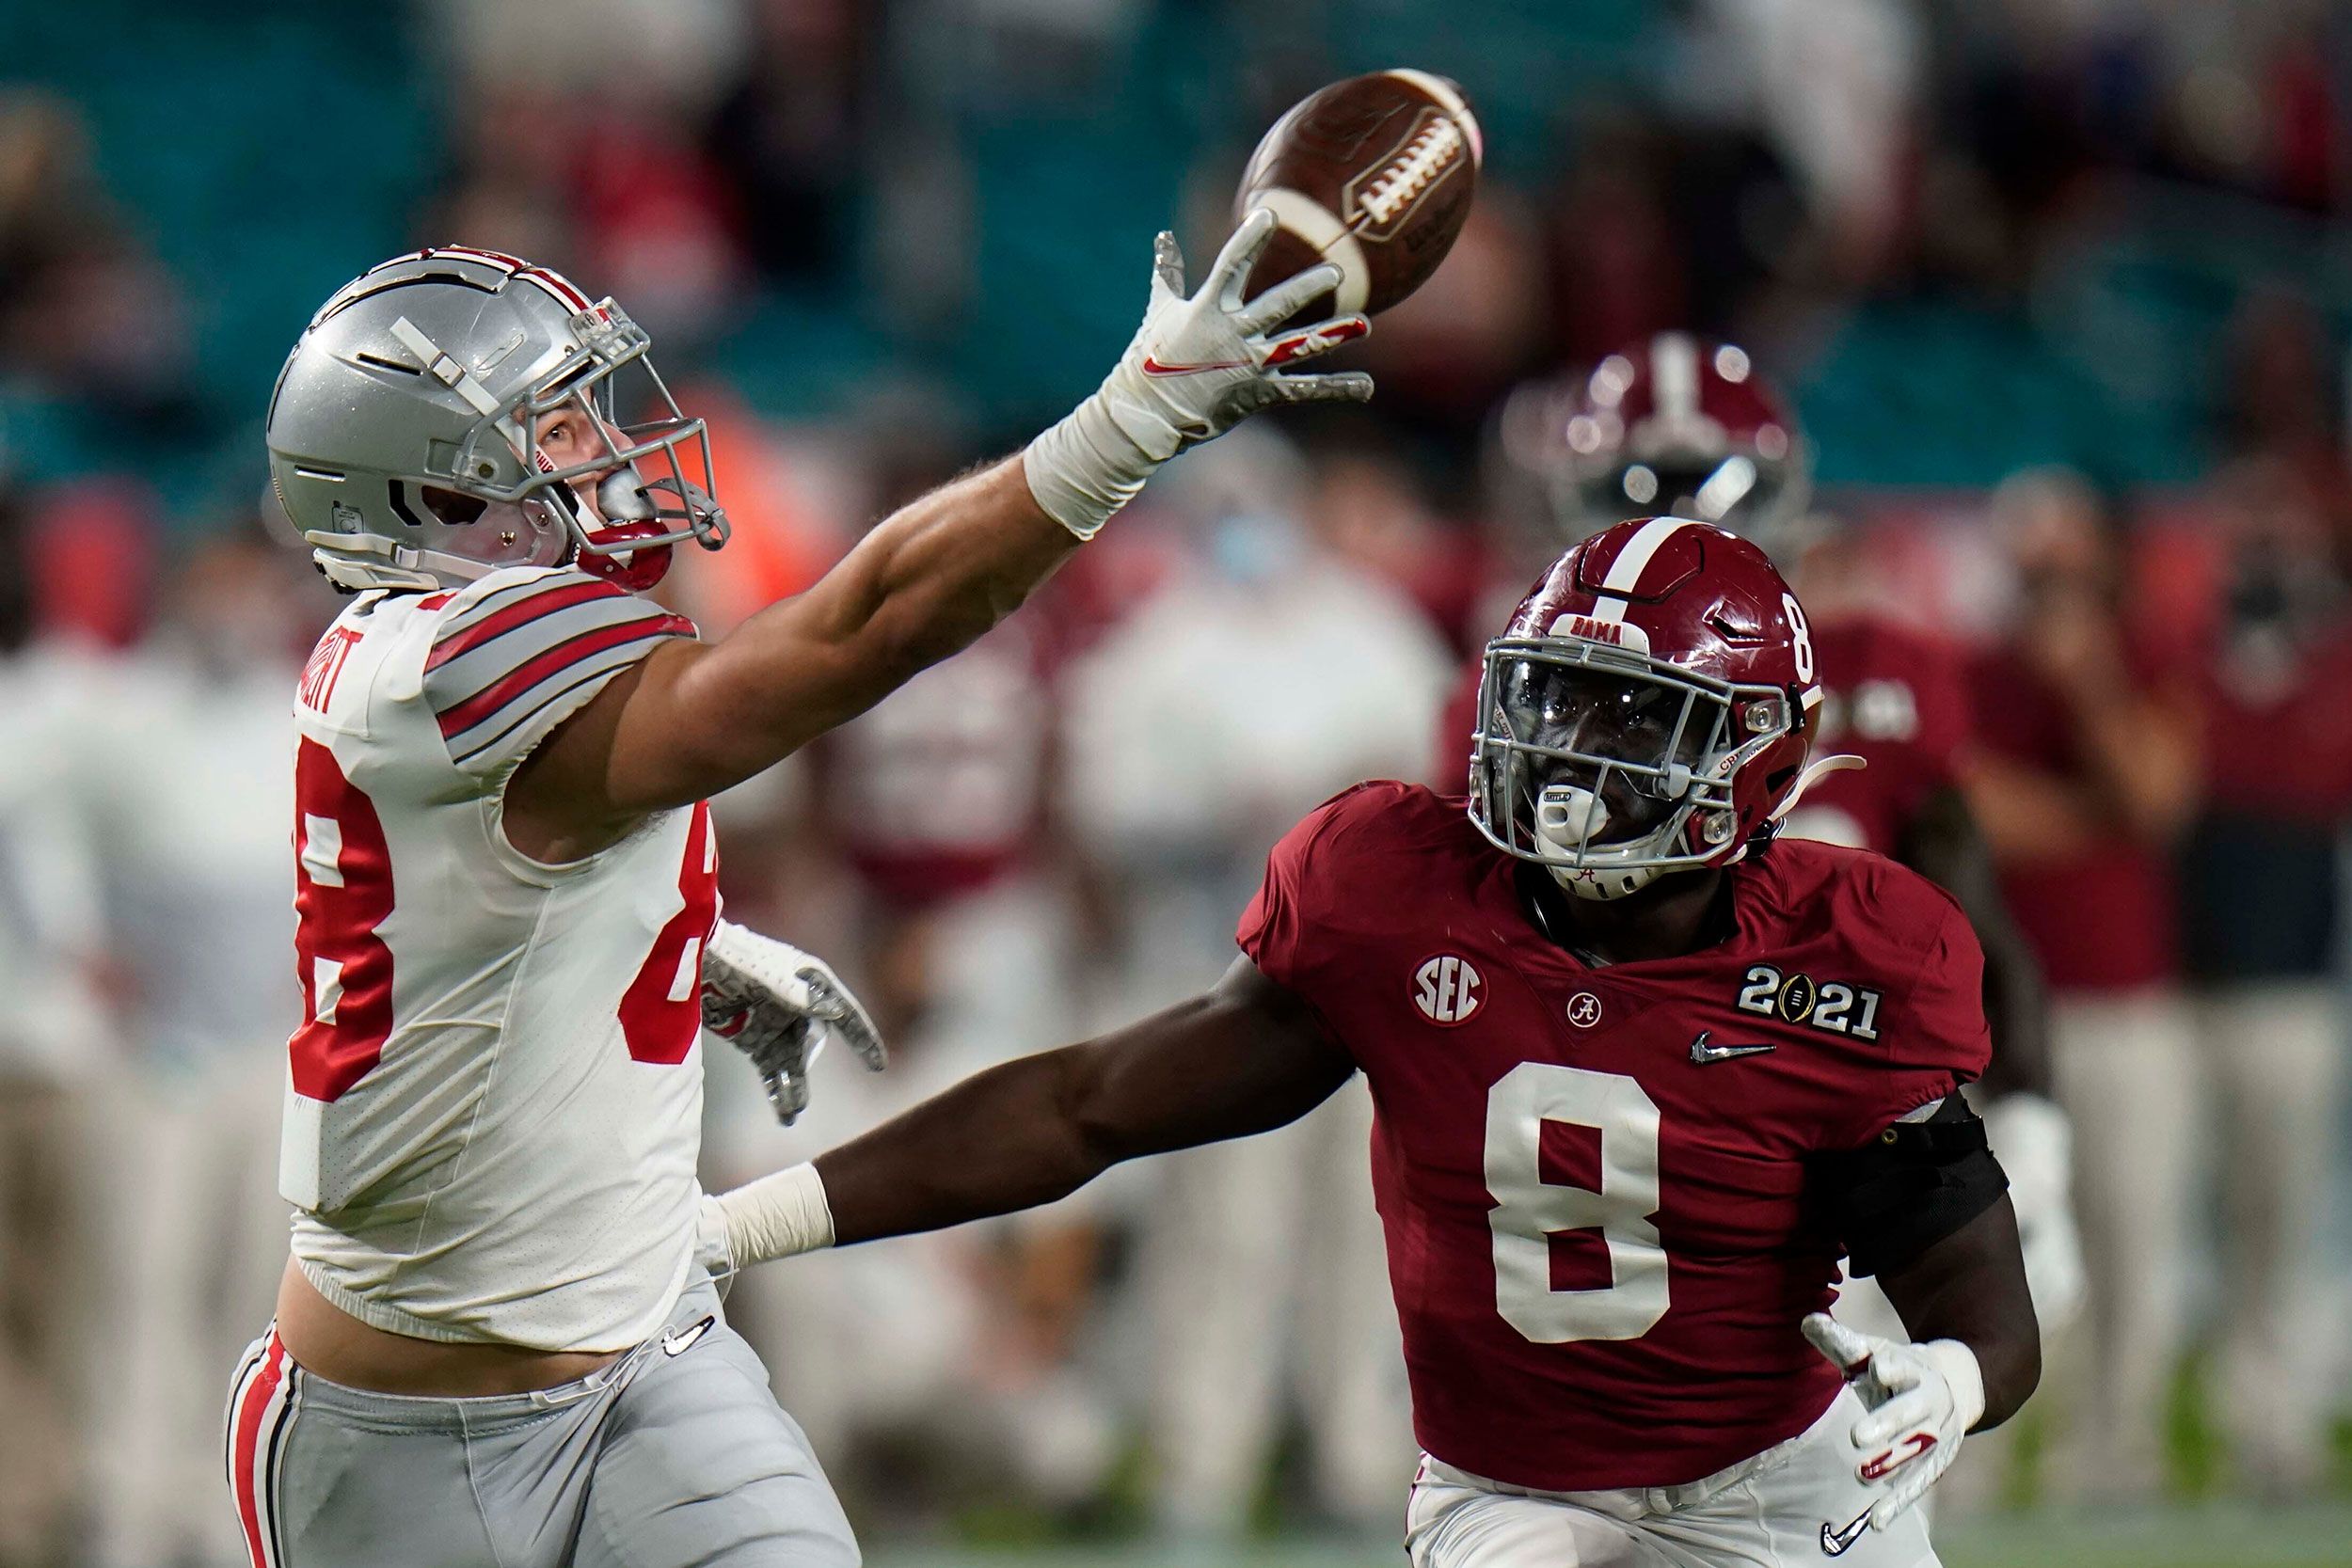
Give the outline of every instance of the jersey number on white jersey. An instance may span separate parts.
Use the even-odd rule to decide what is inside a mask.
[[[334,1101],[375,1066],[393,1025],[393,953],[377,930],[395,907],[390,855],[378,814],[366,793],[351,784],[329,748],[306,737],[300,742],[296,768],[296,951],[303,990],[304,1022],[289,1041],[292,1079],[296,1092],[314,1101]],[[716,849],[706,804],[694,806],[678,883],[684,905],[660,932],[619,1004],[619,1022],[632,1059],[673,1066],[686,1060],[700,1026],[699,986],[702,947],[718,916]]]

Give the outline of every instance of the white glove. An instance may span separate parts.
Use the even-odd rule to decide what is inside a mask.
[[[836,1031],[870,1071],[882,1071],[887,1063],[887,1052],[866,1010],[823,960],[784,942],[722,920],[713,932],[704,955],[701,1004],[704,1027],[743,1051],[759,1072],[780,1121],[789,1126],[808,1102],[807,1072],[829,1037]]]
[[[1279,403],[1368,400],[1374,386],[1365,372],[1305,375],[1277,372],[1365,334],[1369,323],[1358,314],[1284,330],[1280,324],[1340,281],[1340,270],[1328,262],[1311,266],[1246,304],[1242,295],[1249,272],[1278,228],[1271,210],[1251,210],[1227,243],[1198,292],[1186,293],[1184,259],[1171,232],[1158,234],[1149,307],[1138,331],[1103,385],[1066,418],[1036,437],[1024,454],[1027,482],[1042,510],[1085,540],[1135,495],[1156,468],[1185,448],[1221,434],[1252,413]]]
[[[2045,1338],[2063,1327],[2079,1311],[2086,1291],[2085,1264],[2071,1200],[2071,1122],[2064,1112],[2044,1097],[2014,1092],[1992,1101],[1982,1112],[1989,1142],[2009,1179],[2010,1196],[2017,1217],[2026,1275],[2036,1313]]]
[[[1865,1455],[1856,1471],[1863,1482],[1887,1487],[1869,1511],[1870,1527],[1883,1531],[1917,1500],[1953,1462],[1966,1431],[1983,1415],[1984,1397],[1981,1371],[1975,1354],[1961,1341],[1947,1339],[1909,1344],[1860,1333],[1820,1312],[1805,1316],[1801,1326],[1807,1339],[1841,1371],[1869,1412],[1851,1428],[1851,1442]]]

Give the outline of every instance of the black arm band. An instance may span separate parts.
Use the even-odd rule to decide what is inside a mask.
[[[1809,1163],[1808,1180],[1822,1207],[1824,1217],[1848,1250],[1850,1274],[1863,1277],[1901,1267],[1991,1208],[2008,1188],[2007,1178],[1990,1149],[1983,1123],[1957,1094],[1947,1098],[1929,1119],[1895,1123],[1860,1148],[1815,1155]]]

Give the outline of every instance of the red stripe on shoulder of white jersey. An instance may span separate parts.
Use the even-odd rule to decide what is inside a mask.
[[[596,578],[567,570],[548,574],[494,591],[452,615],[437,630],[423,671],[423,693],[454,760],[463,764],[479,755],[495,754],[504,744],[534,741],[532,721],[556,705],[567,713],[584,700],[579,689],[625,668],[663,639],[696,636],[692,622]]]

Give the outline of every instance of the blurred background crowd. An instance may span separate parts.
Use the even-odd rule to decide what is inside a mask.
[[[1802,422],[1839,602],[1895,616],[1966,664],[1969,734],[1952,756],[2051,991],[2057,1095],[2073,1113],[2090,1303],[1981,1507],[2352,1492],[2342,898],[2352,792],[2352,11],[2325,0],[446,0],[342,8],[271,0],[0,0],[0,1563],[134,1568],[237,1561],[215,1445],[230,1360],[267,1316],[285,1240],[274,1173],[282,1042],[294,1021],[286,708],[303,654],[337,607],[263,498],[260,423],[277,365],[318,301],[365,265],[422,242],[494,246],[554,265],[645,324],[683,404],[710,420],[735,542],[665,588],[711,634],[808,582],[894,502],[1021,440],[1090,388],[1134,326],[1152,232],[1171,223],[1205,257],[1250,142],[1294,99],[1337,75],[1406,63],[1462,81],[1486,125],[1488,179],[1455,255],[1363,348],[1375,405],[1248,432],[1180,463],[1026,610],[792,764],[720,802],[729,912],[830,957],[878,1013],[897,1057],[882,1079],[828,1057],[800,1126],[777,1129],[741,1062],[709,1053],[709,1183],[803,1159],[978,1066],[1136,1015],[1216,975],[1270,841],[1324,795],[1368,776],[1458,783],[1469,745],[1438,718],[1461,668],[1564,533],[1551,409],[1607,354],[1675,328],[1738,341]],[[1292,1528],[1392,1539],[1412,1457],[1355,1095],[1277,1136],[1139,1166],[1022,1221],[792,1262],[739,1282],[729,1303],[872,1541],[1220,1540]]]

